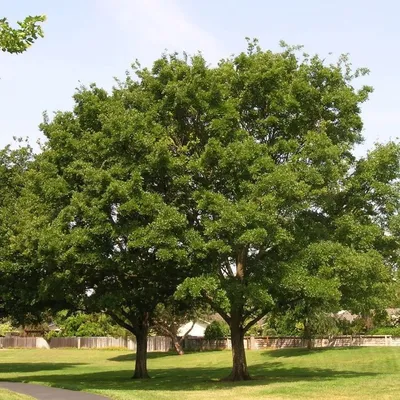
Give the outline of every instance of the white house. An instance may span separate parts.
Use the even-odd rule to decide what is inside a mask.
[[[205,330],[206,328],[210,323],[202,320],[197,320],[189,334],[186,336],[191,337],[204,337]],[[192,327],[193,323],[193,321],[191,321],[181,326],[178,331],[178,336],[182,336]]]

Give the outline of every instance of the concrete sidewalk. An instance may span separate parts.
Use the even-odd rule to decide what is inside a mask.
[[[28,395],[35,398],[39,400],[105,400],[110,398],[102,396],[89,393],[55,388],[33,384],[29,384],[14,382],[0,382],[0,388],[2,388],[22,394]]]

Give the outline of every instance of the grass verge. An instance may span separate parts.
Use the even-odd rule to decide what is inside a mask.
[[[33,398],[25,395],[20,394],[3,389],[0,389],[0,400],[34,400]]]
[[[149,368],[152,379],[145,381],[135,381],[130,379],[134,365],[134,354],[125,351],[79,350],[74,349],[62,350],[11,350],[1,353],[0,368],[0,379],[35,383],[76,390],[88,391],[104,395],[116,400],[129,400],[133,399],[150,400],[156,399],[165,400],[203,400],[216,398],[220,400],[246,400],[257,399],[280,400],[316,399],[335,400],[392,400],[399,399],[400,387],[400,348],[392,347],[367,347],[363,348],[349,348],[327,349],[309,351],[301,349],[287,349],[267,351],[249,351],[247,355],[250,371],[255,380],[247,382],[233,383],[218,381],[229,373],[231,361],[230,351],[194,353],[182,356],[166,353],[149,353]]]

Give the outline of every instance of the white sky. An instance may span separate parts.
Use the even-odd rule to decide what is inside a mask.
[[[27,15],[46,14],[48,19],[44,27],[46,36],[25,53],[18,56],[0,54],[0,148],[11,142],[13,136],[29,136],[32,143],[41,137],[37,127],[41,121],[43,111],[68,110],[72,107],[72,95],[77,86],[94,82],[106,88],[112,87],[114,75],[121,78],[136,58],[147,66],[165,50],[194,52],[200,49],[212,64],[222,58],[245,49],[244,37],[258,37],[263,48],[278,49],[278,42],[282,39],[291,44],[303,44],[307,52],[325,55],[332,51],[335,56],[349,52],[354,65],[370,67],[372,73],[365,82],[374,86],[375,91],[363,109],[366,142],[358,151],[360,155],[376,142],[397,138],[397,120],[399,109],[397,98],[400,88],[398,40],[400,36],[400,2],[389,0],[378,2],[374,0],[361,0],[326,2],[311,0],[278,2],[226,0],[105,0],[66,1],[36,0],[0,0],[1,17],[5,16],[13,23]]]

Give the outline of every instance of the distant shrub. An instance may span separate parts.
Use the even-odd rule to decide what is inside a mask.
[[[90,337],[103,336],[124,337],[127,335],[127,331],[114,323],[110,317],[101,313],[88,314],[80,312],[68,316],[65,312],[59,312],[55,319],[56,324],[60,327],[61,331],[59,334],[51,334],[50,337]]]
[[[267,327],[264,327],[262,334],[264,336],[276,336],[278,335],[276,330],[272,328],[265,326]]]
[[[7,320],[1,321],[0,319],[0,337],[3,336],[5,336],[5,334],[12,331],[13,329],[13,328],[12,324],[8,321]]]
[[[251,335],[258,336],[262,336],[262,333],[263,329],[260,325],[254,324],[246,333],[246,335],[250,336]]]
[[[213,340],[225,338],[230,335],[230,330],[228,324],[224,322],[217,321],[213,321],[206,327],[204,338],[207,340]]]
[[[49,331],[44,334],[44,338],[48,341],[49,341],[53,338],[57,337],[61,337],[62,336],[60,332],[54,331]]]
[[[376,328],[369,331],[368,334],[373,335],[389,335],[397,337],[400,337],[400,327],[379,327],[381,328]]]

